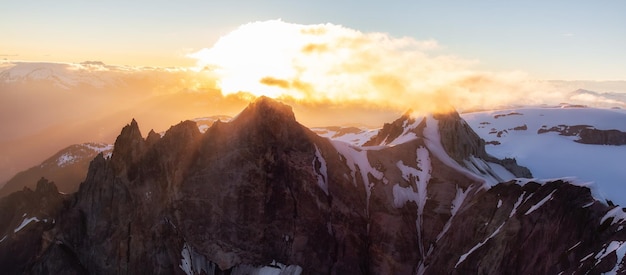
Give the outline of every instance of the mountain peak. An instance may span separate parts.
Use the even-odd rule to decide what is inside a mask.
[[[114,145],[114,149],[111,158],[112,162],[116,165],[122,165],[122,163],[131,163],[136,162],[139,158],[143,151],[145,142],[141,134],[138,124],[135,119],[132,119],[131,123],[126,125],[122,130],[120,134],[117,138]]]
[[[294,120],[295,120],[295,116],[293,112],[292,107],[274,99],[264,96],[258,98],[248,106],[248,109],[252,108],[264,114],[268,112],[275,112],[286,116]]]
[[[252,119],[258,119],[269,122],[296,122],[295,116],[293,112],[292,107],[274,99],[265,96],[261,96],[249,104],[234,120],[237,121],[246,121]]]
[[[114,148],[118,148],[121,144],[122,143],[132,142],[136,143],[143,140],[138,124],[134,118],[133,118],[131,122],[122,128],[120,135],[117,138],[115,142]],[[114,150],[115,153],[118,150]]]

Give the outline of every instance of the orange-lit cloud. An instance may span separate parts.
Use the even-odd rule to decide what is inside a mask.
[[[302,52],[305,53],[324,52],[328,50],[328,46],[324,44],[315,44],[311,43],[306,45],[302,48]]]
[[[285,80],[273,78],[274,77],[265,77],[260,80],[260,83],[265,85],[272,86],[277,86],[284,89],[288,89],[291,86],[289,82]]]
[[[292,24],[277,20],[248,23],[222,37],[213,47],[203,49],[189,56],[198,59],[198,66],[213,68],[219,79],[218,84],[224,94],[247,92],[254,95],[264,95],[277,98],[290,98],[309,103],[330,102],[340,104],[361,104],[402,110],[411,108],[430,112],[444,106],[452,106],[462,110],[492,107],[498,105],[525,103],[545,103],[549,101],[559,101],[562,95],[545,83],[533,81],[523,72],[486,72],[473,69],[478,61],[465,59],[450,55],[434,54],[442,47],[434,40],[419,41],[408,37],[397,38],[383,33],[366,33],[333,24],[307,25]]]

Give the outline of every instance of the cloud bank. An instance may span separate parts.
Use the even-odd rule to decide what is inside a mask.
[[[0,61],[0,85],[17,85],[22,84],[31,86],[37,82],[43,83],[47,82],[48,86],[41,90],[59,88],[66,91],[75,92],[80,87],[84,89],[96,89],[105,90],[109,93],[126,93],[130,91],[130,95],[143,94],[143,95],[168,94],[184,92],[201,92],[207,89],[215,89],[216,85],[214,77],[207,73],[189,68],[174,67],[170,68],[110,65],[99,61],[87,61],[79,63]]]
[[[442,47],[433,39],[422,41],[407,37],[398,38],[382,33],[366,33],[333,24],[303,25],[273,20],[246,24],[219,39],[211,48],[205,48],[188,56],[198,59],[198,66],[213,71],[218,77],[218,85],[224,94],[248,93],[298,101],[305,104],[328,104],[355,105],[402,110],[411,109],[427,112],[437,111],[452,106],[459,110],[481,109],[514,104],[556,103],[562,100],[564,93],[558,91],[546,82],[532,81],[525,72],[488,72],[475,69],[477,61],[440,53]]]

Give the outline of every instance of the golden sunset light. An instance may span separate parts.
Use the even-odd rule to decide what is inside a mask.
[[[621,0],[435,1],[212,1],[190,0],[28,1],[3,1],[0,8],[0,274],[232,274],[285,275],[320,274],[491,274],[626,274],[626,45],[626,2]]]
[[[247,23],[219,39],[213,47],[203,49],[188,56],[198,59],[198,67],[215,73],[218,78],[218,86],[224,94],[248,93],[258,96],[263,95],[275,98],[294,99],[299,102],[313,104],[327,102],[338,104],[373,106],[401,111],[411,108],[421,112],[430,112],[442,107],[453,106],[467,110],[507,105],[524,99],[530,103],[535,103],[559,100],[562,95],[547,83],[532,80],[524,72],[486,72],[473,68],[474,61],[448,55],[443,55],[436,52],[440,45],[434,40],[419,41],[408,37],[396,38],[383,33],[364,33],[334,24],[312,25],[303,25],[284,22],[280,20]]]

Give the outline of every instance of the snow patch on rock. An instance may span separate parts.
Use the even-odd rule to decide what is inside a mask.
[[[371,189],[373,185],[369,180],[369,175],[371,175],[375,178],[381,180],[383,179],[383,173],[373,168],[369,162],[367,152],[368,151],[362,148],[356,147],[344,142],[331,140],[331,143],[340,155],[345,159],[346,163],[351,170],[354,185],[356,186],[357,182],[357,178],[356,174],[357,168],[360,172],[360,175],[366,192],[367,212],[369,212],[369,201],[371,194]]]
[[[593,257],[596,259],[595,265],[599,264],[602,260],[604,258],[613,252],[616,252],[617,256],[616,266],[609,272],[603,274],[616,274],[617,271],[626,252],[626,242],[622,241],[613,241],[608,244],[600,251]]]
[[[34,221],[35,222],[40,222],[40,220],[36,217],[31,217],[29,218],[25,218],[22,222],[18,227],[14,229],[14,233],[16,233],[23,229],[25,227],[29,224]],[[47,220],[45,219],[42,221],[47,222]]]
[[[526,215],[527,215],[531,213],[540,207],[548,201],[553,199],[553,195],[556,191],[557,190],[553,190],[551,193],[536,204],[531,207],[525,214]]]
[[[451,205],[451,217],[449,218],[444,226],[443,230],[439,233],[436,239],[438,241],[446,234],[449,229],[451,225],[452,221],[456,215],[456,214],[467,197],[467,196],[469,192],[474,187],[470,187],[464,190],[460,188],[456,187],[456,194],[454,199],[452,200]],[[498,202],[501,203],[501,201]]]
[[[622,223],[622,222],[626,221],[626,212],[620,207],[614,207],[614,208],[608,211],[603,217],[600,222],[600,224],[604,223],[607,219],[611,218],[613,219],[611,223],[611,225],[618,223]]]
[[[316,173],[318,186],[324,191],[326,195],[329,195],[328,186],[328,181],[327,166],[326,162],[321,153],[318,147],[315,144],[315,157],[313,161],[313,165],[315,173]],[[317,165],[317,164],[319,163],[319,169]]]
[[[470,255],[476,250],[482,246],[488,241],[498,234],[502,227],[503,227],[504,223],[502,223],[493,233],[484,240],[473,247],[466,253],[462,255],[461,256],[457,262],[455,266],[455,269],[460,264]]]
[[[401,187],[397,184],[393,186],[394,204],[395,207],[399,208],[405,205],[409,201],[414,201],[417,205],[417,218],[416,222],[420,252],[425,256],[422,239],[423,219],[423,214],[427,198],[427,187],[431,177],[432,167],[429,150],[423,147],[419,147],[416,151],[416,155],[417,167],[415,168],[405,165],[401,160],[396,164],[402,173],[402,177],[410,184],[408,187]]]

